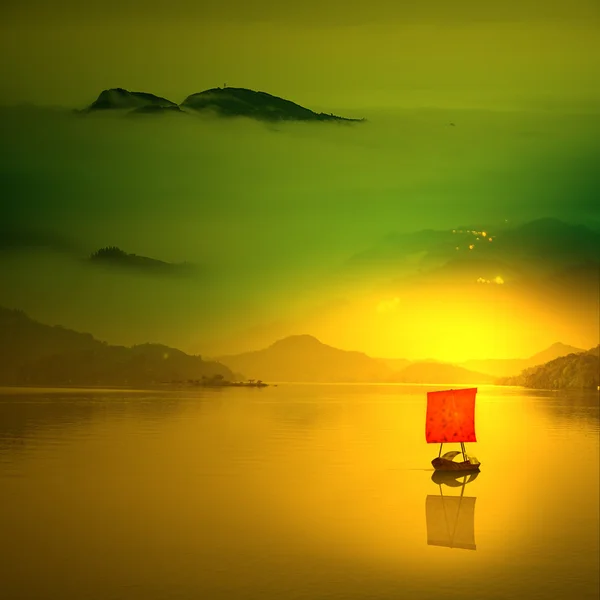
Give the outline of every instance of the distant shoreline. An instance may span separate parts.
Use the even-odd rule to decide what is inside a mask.
[[[0,385],[0,395],[52,392],[81,393],[85,392],[100,393],[113,393],[124,392],[137,394],[160,391],[169,392],[180,392],[186,390],[250,387],[254,388],[277,387],[281,385],[304,386],[343,386],[350,387],[354,386],[379,387],[385,386],[401,388],[409,387],[459,389],[468,386],[482,388],[498,388],[557,394],[566,393],[596,393],[597,389],[585,388],[568,388],[558,389],[532,388],[520,385],[507,385],[487,383],[482,384],[415,383],[395,382],[391,383],[379,382],[285,382],[253,384],[242,382],[230,382],[219,385],[209,384],[167,383],[150,385],[146,387],[133,386],[101,385],[44,385],[40,384],[20,385]]]
[[[187,389],[205,388],[254,387],[262,388],[271,385],[264,383],[248,383],[228,382],[224,384],[201,384],[197,385],[184,383],[164,383],[149,385],[147,387],[131,386],[107,385],[71,385],[65,384],[61,385],[43,384],[13,385],[0,385],[0,394],[36,392],[52,391],[81,392],[118,392],[145,393],[151,391],[171,391],[175,392]],[[276,383],[273,387],[277,387]]]
[[[256,381],[252,380],[245,382],[233,382],[216,379],[209,379],[205,380],[183,381],[177,381],[159,384],[161,386],[168,387],[175,386],[179,388],[211,388],[234,387],[251,387],[262,388],[267,387],[270,385],[260,380]]]

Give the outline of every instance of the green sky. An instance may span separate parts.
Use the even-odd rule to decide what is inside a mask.
[[[436,356],[410,322],[409,284],[397,282],[406,263],[417,273],[433,250],[428,241],[386,257],[385,236],[462,227],[498,227],[548,217],[600,231],[596,191],[599,120],[599,10],[596,2],[415,3],[306,2],[289,8],[278,2],[237,2],[204,7],[197,3],[107,2],[92,6],[65,2],[49,4],[40,1],[0,8],[0,97],[4,104],[20,103],[82,107],[94,100],[102,89],[119,86],[182,101],[188,94],[224,84],[268,91],[314,109],[367,117],[369,122],[351,127],[300,124],[271,127],[247,121],[191,120],[131,121],[113,117],[84,119],[32,110],[3,110],[1,115],[0,176],[3,192],[0,304],[26,309],[35,318],[84,330],[115,343],[159,341],[201,353],[233,352],[259,346],[291,333],[311,333],[336,346],[390,356]],[[82,260],[90,251],[108,245],[171,262],[189,261],[198,266],[195,276],[181,279],[91,270]],[[568,326],[549,315],[527,334],[485,349],[488,356],[526,356],[555,341],[591,346],[598,335],[581,321]],[[347,260],[370,248],[384,264],[349,275]],[[532,290],[517,289],[524,315],[543,303],[542,282]],[[561,266],[564,256],[541,255],[522,259],[538,273]],[[401,296],[404,320],[385,321],[375,307]],[[487,315],[487,333],[505,331],[509,297],[496,317]],[[552,309],[577,312],[565,294],[557,294]],[[52,240],[51,249],[25,249],[42,238]],[[514,268],[521,260],[511,254],[500,256]],[[584,247],[575,260],[595,259]],[[436,355],[451,360],[447,346]]]

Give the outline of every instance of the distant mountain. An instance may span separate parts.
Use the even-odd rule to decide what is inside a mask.
[[[556,342],[546,349],[533,355],[527,360],[528,364],[527,367],[531,367],[541,365],[551,361],[557,358],[573,354],[584,352],[585,350],[558,342]]]
[[[91,112],[108,110],[131,109],[147,109],[151,107],[163,108],[167,107],[178,108],[176,103],[150,93],[140,92],[132,92],[119,87],[102,91],[96,100],[82,112]]]
[[[460,364],[464,368],[488,374],[496,377],[504,377],[515,376],[525,369],[540,365],[557,358],[563,356],[573,353],[583,352],[582,349],[556,342],[546,349],[528,358],[520,359],[496,359],[470,360]]]
[[[585,389],[596,390],[600,384],[600,345],[590,350],[560,357],[543,364],[525,370],[518,376],[500,379],[496,382],[501,385],[515,385],[537,389]]]
[[[494,377],[489,375],[468,370],[464,368],[450,364],[430,361],[416,362],[411,364],[398,373],[394,380],[395,382],[404,383],[437,384],[480,384],[493,383]]]
[[[132,347],[112,346],[98,340],[86,333],[81,333],[58,326],[48,326],[31,319],[24,312],[0,307],[0,385],[119,385],[140,386],[220,375],[229,380],[235,379],[234,374],[222,364],[202,360],[199,356],[190,356],[178,350],[157,344],[145,344]]]
[[[600,294],[600,255],[594,259],[590,259],[564,266],[551,273],[541,282],[544,289],[549,293],[554,293],[559,292],[563,295],[573,295],[580,305],[583,301],[591,302],[597,306]]]
[[[88,260],[93,264],[127,268],[132,268],[148,272],[161,273],[179,273],[181,274],[192,271],[192,266],[188,264],[178,264],[170,263],[156,259],[127,253],[119,248],[114,246],[100,249],[91,254]]]
[[[168,114],[176,114],[211,112],[223,117],[246,117],[266,121],[315,121],[358,122],[364,119],[351,119],[325,113],[317,113],[288,100],[260,91],[256,91],[244,88],[214,88],[190,95],[179,105],[167,99],[149,93],[129,91],[121,88],[104,89],[93,103],[78,113],[93,113],[101,111],[128,111],[126,116]]]
[[[412,363],[405,359],[385,359],[373,358],[363,353],[341,350],[322,343],[314,337],[309,335],[289,336],[276,342],[266,349],[232,356],[219,357],[218,360],[234,371],[243,373],[248,377],[270,381],[304,382],[393,383],[445,383],[454,384],[491,383],[494,378],[488,375],[474,372],[450,364],[431,361]]]
[[[376,360],[378,360],[388,367],[391,371],[398,372],[406,367],[411,364],[411,361],[407,359],[390,359],[380,358]]]
[[[567,223],[554,218],[542,218],[507,229],[499,235],[505,242],[506,247],[511,249],[513,254],[528,259],[542,259],[547,260],[551,257],[561,262],[582,262],[598,256],[598,249],[600,242],[600,234],[584,225]]]
[[[598,250],[600,243],[600,233],[582,225],[574,225],[557,220],[544,218],[514,226],[505,224],[462,227],[450,230],[426,230],[410,233],[391,233],[370,248],[350,258],[343,267],[342,273],[347,276],[353,275],[396,278],[409,276],[418,281],[441,281],[475,283],[479,279],[492,280],[499,275],[507,282],[550,282],[561,279],[573,280],[575,268],[577,283],[585,282],[584,276],[598,274]]]
[[[231,370],[242,373],[247,377],[269,381],[300,382],[373,382],[390,381],[393,372],[383,363],[360,352],[340,350],[322,343],[317,339],[309,335],[296,335],[279,340],[266,349],[230,356],[219,357],[218,361],[228,366]]]
[[[190,95],[183,102],[181,106],[198,112],[203,111],[211,111],[221,116],[230,117],[248,117],[261,120],[274,121],[361,121],[357,119],[349,119],[325,113],[317,113],[288,100],[260,91],[256,91],[244,88],[227,88],[214,88]]]

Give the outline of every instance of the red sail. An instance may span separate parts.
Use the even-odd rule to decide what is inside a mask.
[[[450,390],[435,392],[429,392],[427,396],[426,439],[428,443],[476,442],[474,416],[477,388]]]

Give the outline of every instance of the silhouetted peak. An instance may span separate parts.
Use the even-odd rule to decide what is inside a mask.
[[[547,350],[561,350],[566,349],[568,350],[572,348],[572,347],[561,342],[555,342],[548,347]]]
[[[201,357],[189,355],[177,349],[160,344],[150,343],[130,347],[109,345],[94,338],[91,334],[78,332],[58,325],[50,326],[31,319],[24,312],[0,307],[0,385],[98,385],[145,385],[173,381],[183,381],[208,376],[221,375],[230,380],[235,376],[225,365],[203,361]]]
[[[96,100],[87,109],[91,111],[95,110],[139,108],[149,106],[176,107],[176,103],[150,93],[129,91],[123,88],[111,88],[102,91]]]
[[[539,352],[532,356],[529,360],[534,362],[540,364],[553,360],[559,357],[563,357],[572,354],[584,352],[585,350],[559,342],[556,342],[544,350]]]
[[[274,121],[288,120],[293,121],[359,121],[355,119],[348,119],[331,114],[318,113],[283,98],[264,92],[243,88],[226,87],[222,88],[213,88],[189,95],[180,105],[198,112],[206,110],[213,111],[221,116],[238,117],[248,117],[261,120]]]
[[[102,91],[99,96],[99,98],[104,98],[108,96],[117,94],[125,95],[130,93],[129,91],[124,89],[125,88],[111,88]]]
[[[293,335],[279,340],[272,344],[270,348],[296,348],[319,347],[326,346],[313,336],[306,334],[302,334],[300,335]]]
[[[541,352],[555,351],[559,352],[563,352],[563,351],[567,353],[572,352],[580,352],[584,350],[577,348],[570,345],[565,344],[561,342],[555,342],[543,351]]]
[[[518,227],[518,230],[521,235],[545,235],[549,236],[553,235],[562,236],[568,235],[593,234],[593,232],[584,225],[567,223],[555,218],[541,218],[525,223]]]

